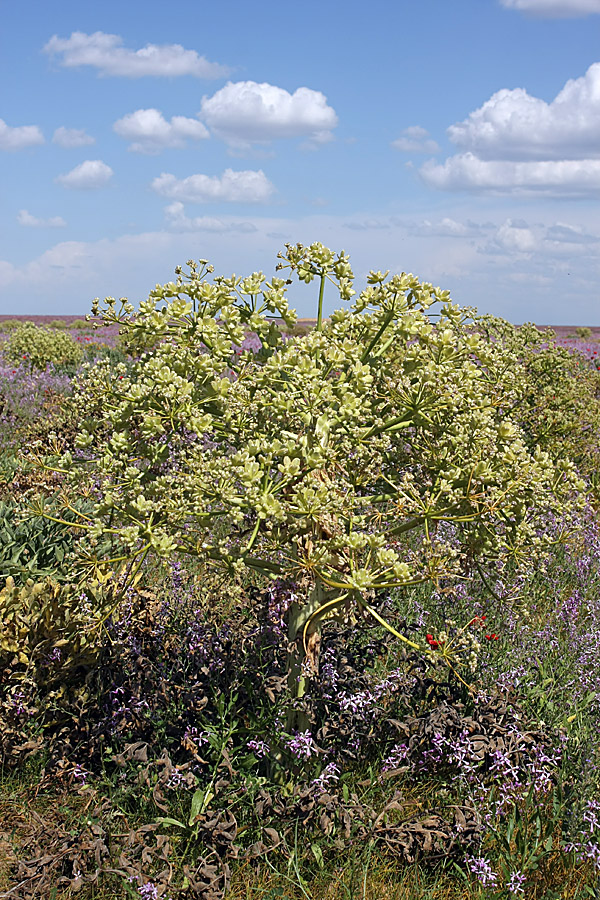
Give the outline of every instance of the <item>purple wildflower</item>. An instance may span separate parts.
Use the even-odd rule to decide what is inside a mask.
[[[477,879],[482,885],[495,884],[497,883],[497,876],[493,871],[488,860],[481,857],[473,857],[467,856],[466,860],[469,870]]]
[[[258,759],[264,758],[268,756],[271,749],[269,745],[265,742],[261,740],[251,740],[246,743],[247,748],[253,751]]]
[[[298,759],[308,759],[312,756],[318,754],[318,749],[309,731],[297,732],[287,743],[287,747],[292,754]]]
[[[511,895],[523,894],[524,892],[523,886],[526,881],[526,877],[518,870],[512,873],[506,885],[507,889]]]
[[[383,762],[381,771],[384,772],[399,768],[401,762],[407,759],[409,749],[406,744],[395,744],[389,754]]]
[[[320,775],[312,781],[312,785],[318,793],[323,793],[327,792],[331,784],[336,783],[339,779],[340,768],[333,762],[328,764]]]

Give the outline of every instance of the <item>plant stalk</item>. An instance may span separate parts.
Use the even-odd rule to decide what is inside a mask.
[[[316,329],[318,331],[322,331],[322,313],[324,292],[325,282],[326,277],[324,273],[321,276],[318,303],[318,309]]]

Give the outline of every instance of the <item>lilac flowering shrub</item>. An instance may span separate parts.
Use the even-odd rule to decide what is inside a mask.
[[[530,884],[558,851],[575,866],[587,865],[599,873],[600,847],[596,803],[600,782],[598,728],[600,717],[600,604],[600,530],[595,506],[588,506],[575,517],[567,515],[546,524],[556,535],[569,534],[567,545],[559,544],[534,570],[525,563],[501,566],[491,581],[475,573],[461,586],[442,583],[425,597],[396,596],[397,613],[427,630],[433,640],[449,640],[466,622],[477,632],[480,645],[475,682],[480,703],[498,691],[513,701],[520,712],[513,721],[503,720],[504,746],[495,747],[488,759],[488,780],[482,783],[473,751],[472,728],[450,736],[438,730],[426,751],[429,768],[457,761],[461,796],[478,808],[488,832],[481,846],[497,860],[492,874],[500,887],[509,885],[515,894],[524,879]],[[397,743],[384,767],[408,769],[406,740]],[[487,868],[481,863],[481,869],[471,869],[483,885]],[[521,748],[513,755],[505,751],[513,740]],[[522,844],[519,854],[513,840],[517,835]],[[486,856],[480,853],[473,856],[476,861]]]
[[[70,394],[72,386],[70,377],[63,375],[58,375],[49,368],[43,371],[29,371],[27,367],[18,365],[10,365],[2,361],[0,356],[0,452],[17,451],[26,428],[42,418],[47,419],[52,417],[59,411],[64,397]]]
[[[552,861],[570,857],[578,867],[597,864],[598,811],[595,802],[594,724],[598,715],[592,704],[589,732],[563,729],[564,711],[552,719],[531,686],[539,683],[540,654],[532,651],[540,636],[534,600],[548,596],[548,586],[518,581],[519,592],[531,591],[532,609],[528,617],[509,612],[514,585],[506,569],[493,586],[498,603],[473,580],[468,589],[430,597],[425,607],[417,600],[402,614],[402,598],[374,597],[374,606],[408,634],[452,635],[453,622],[470,613],[484,648],[478,656],[477,691],[469,691],[443,663],[398,648],[389,632],[373,624],[360,631],[333,619],[324,622],[319,672],[307,673],[307,693],[295,701],[305,715],[306,728],[288,731],[286,620],[297,585],[276,580],[267,590],[201,577],[176,562],[154,587],[132,588],[97,633],[94,655],[64,678],[67,645],[39,647],[37,680],[3,678],[0,709],[0,749],[5,770],[17,765],[33,746],[45,752],[46,772],[62,773],[75,790],[99,789],[108,777],[114,802],[154,823],[161,816],[165,835],[189,826],[195,871],[214,865],[222,897],[234,857],[284,859],[298,828],[304,844],[317,841],[326,861],[343,846],[350,852],[368,842],[398,863],[439,865],[454,859],[476,882],[518,894],[549,874]],[[593,598],[598,544],[590,524],[576,554],[549,559],[543,578],[554,584],[572,576],[586,596]],[[132,861],[130,876],[170,891],[181,882],[161,880],[149,847],[145,863]],[[571,623],[580,612],[572,602],[557,604],[557,620]],[[92,853],[78,857],[79,870],[93,877],[97,864]],[[577,671],[593,680],[590,650]],[[46,684],[63,683],[61,693],[49,693]],[[507,630],[520,646],[510,651]]]
[[[405,864],[480,858],[494,839],[493,830],[536,784],[536,803],[543,804],[554,786],[559,761],[552,748],[552,733],[530,721],[507,691],[474,696],[442,665],[411,651],[399,651],[389,631],[373,625],[361,632],[334,620],[324,623],[320,672],[308,674],[306,694],[295,702],[305,715],[306,729],[287,730],[287,659],[282,636],[296,585],[279,581],[263,591],[229,585],[229,594],[216,609],[210,594],[226,586],[204,581],[204,588],[177,562],[168,577],[151,590],[133,587],[97,633],[95,662],[73,670],[60,695],[44,696],[41,681],[4,682],[0,731],[4,767],[15,765],[33,744],[45,749],[47,771],[59,771],[68,757],[73,787],[100,783],[109,775],[121,809],[141,804],[147,817],[186,823],[193,801],[199,811],[190,820],[202,833],[195,844],[198,866],[207,864],[202,841],[214,841],[222,877],[233,855],[283,854],[300,823],[304,840],[319,841],[326,856],[337,846],[353,847],[371,839],[379,850]],[[64,648],[47,646],[38,661],[49,684],[60,677]],[[422,798],[400,806],[398,798],[405,791]],[[157,874],[148,868],[136,871],[142,884]],[[219,838],[224,814],[230,839]],[[420,628],[405,622],[409,635]],[[140,763],[147,767],[140,783]],[[383,610],[386,600],[374,601]]]

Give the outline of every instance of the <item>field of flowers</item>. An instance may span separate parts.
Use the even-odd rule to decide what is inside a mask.
[[[518,898],[596,898],[600,876],[600,361],[600,330],[522,328],[454,306],[446,293],[409,277],[371,272],[366,290],[355,296],[348,258],[317,245],[288,247],[279,267],[318,287],[317,315],[310,328],[287,308],[284,278],[217,279],[203,262],[152,294],[139,310],[109,302],[92,319],[0,316],[0,898],[279,900]],[[324,288],[339,290],[341,310],[325,321],[321,313]]]

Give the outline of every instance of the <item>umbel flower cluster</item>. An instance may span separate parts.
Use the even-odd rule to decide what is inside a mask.
[[[118,323],[133,362],[115,367],[103,360],[86,368],[77,385],[74,399],[81,423],[74,450],[62,454],[60,466],[74,484],[83,485],[82,468],[89,470],[96,502],[94,517],[80,521],[89,534],[81,543],[88,575],[101,566],[118,567],[125,558],[139,567],[148,555],[191,554],[210,564],[293,580],[300,588],[289,613],[290,633],[314,657],[320,621],[331,614],[376,613],[371,601],[377,591],[464,576],[475,559],[481,567],[508,557],[530,559],[545,546],[543,521],[561,510],[583,486],[572,463],[529,443],[521,425],[510,413],[522,397],[518,375],[523,365],[509,346],[483,339],[473,310],[458,308],[445,292],[408,274],[370,273],[363,292],[356,294],[349,259],[320,245],[286,245],[277,269],[318,285],[317,326],[305,336],[289,336],[296,318],[285,297],[291,280],[255,273],[247,277],[214,277],[206,261],[177,270],[177,281],[156,287],[137,312],[129,303],[108,298],[102,312],[105,325]],[[323,295],[329,282],[350,305],[323,319]],[[243,349],[250,331],[257,337],[257,349]]]

